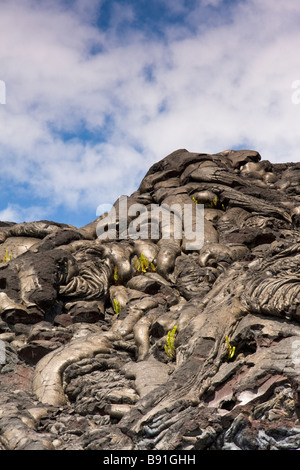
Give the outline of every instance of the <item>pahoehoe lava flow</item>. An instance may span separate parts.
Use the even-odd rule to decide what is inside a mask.
[[[20,223],[0,222],[0,435],[0,450],[235,450],[300,449],[300,163],[272,163],[253,150],[227,150],[216,154],[194,153],[181,148],[152,165],[133,194],[120,197],[112,207],[116,222],[107,228],[106,238],[99,238],[99,229],[107,223],[108,215],[104,214],[85,226],[79,228],[47,220]],[[203,244],[189,250],[187,232],[182,227],[182,237],[177,237],[178,217],[170,217],[170,236],[166,238],[163,218],[155,219],[155,237],[149,214],[153,205],[182,209],[187,206],[203,208]],[[125,200],[128,208],[127,223],[147,231],[148,237],[125,237],[121,203]],[[135,212],[136,206],[145,208],[144,216]]]

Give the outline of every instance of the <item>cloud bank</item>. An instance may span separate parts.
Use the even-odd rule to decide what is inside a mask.
[[[151,164],[178,148],[202,152],[217,152],[230,148],[251,148],[259,151],[263,157],[273,162],[298,161],[300,105],[295,98],[300,73],[298,47],[300,43],[300,6],[297,0],[281,1],[259,0],[232,1],[208,0],[186,2],[182,0],[125,1],[115,0],[75,1],[1,0],[0,79],[6,83],[6,105],[0,105],[1,219],[19,222],[25,220],[50,219],[80,226],[94,219],[99,205],[113,203],[119,195],[132,193]]]

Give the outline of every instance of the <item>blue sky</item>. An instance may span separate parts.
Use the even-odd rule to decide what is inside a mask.
[[[0,104],[0,138],[1,184],[0,219],[18,222],[44,219],[67,223],[80,227],[94,220],[104,204],[111,204],[121,195],[134,193],[149,166],[180,147],[190,151],[214,153],[227,149],[248,148],[258,150],[263,158],[275,162],[299,161],[300,137],[300,4],[298,0],[14,0],[0,0],[0,78],[6,85],[6,104]]]

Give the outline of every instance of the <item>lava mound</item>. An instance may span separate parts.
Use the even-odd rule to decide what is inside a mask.
[[[193,153],[181,148],[151,166],[135,192],[128,196],[120,196],[109,213],[103,214],[86,226],[79,228],[46,220],[24,223],[0,222],[0,418],[0,449],[7,450],[235,450],[300,449],[300,163],[275,164],[262,159],[256,150],[228,150],[215,154]]]

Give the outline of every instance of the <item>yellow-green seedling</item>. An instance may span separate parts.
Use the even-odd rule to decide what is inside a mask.
[[[122,308],[121,303],[114,298],[113,301],[113,308],[116,315],[117,315],[121,312]]]
[[[11,260],[12,259],[12,255],[7,251],[9,250],[6,250],[6,253],[2,261],[0,262],[7,262]]]
[[[235,349],[236,349],[234,345],[233,347],[230,343],[228,336],[226,334],[226,338],[225,338],[227,345],[227,359],[228,361],[232,359],[234,357],[235,353]]]
[[[153,272],[155,272],[156,271],[156,267],[152,261],[150,264],[150,266]]]
[[[146,258],[142,252],[139,258],[136,257],[134,261],[135,261],[135,267],[136,271],[140,271],[144,272],[144,273],[148,271],[150,266],[152,271],[156,272],[156,267],[153,262],[149,263],[149,261],[147,257]]]
[[[143,272],[147,272],[149,266],[149,262],[147,258],[145,257],[143,253],[142,252],[138,260],[137,261],[137,268],[138,272],[140,270]]]
[[[225,205],[219,201],[217,196],[211,201],[213,202],[208,203],[208,207],[211,208],[216,208],[220,209],[224,211],[226,211]]]
[[[175,336],[177,328],[177,326],[176,324],[172,330],[168,332],[167,337],[167,342],[164,348],[167,355],[170,359],[173,359],[175,357],[176,353],[174,342],[175,340]]]
[[[192,197],[193,202],[196,204],[198,204],[198,202],[196,198],[194,197]]]
[[[118,271],[117,266],[114,266],[114,274],[113,278],[114,276],[114,280],[116,283],[119,279]]]
[[[216,197],[211,201],[213,202],[208,203],[208,207],[212,208],[216,208],[218,204],[218,198]]]

